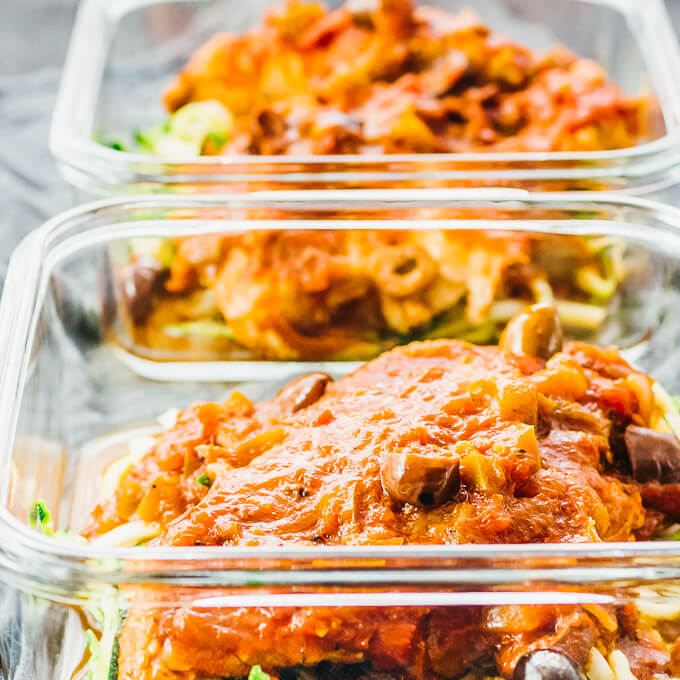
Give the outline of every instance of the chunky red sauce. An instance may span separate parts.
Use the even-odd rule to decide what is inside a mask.
[[[235,392],[224,404],[198,403],[183,414],[174,428],[160,436],[153,452],[127,475],[114,498],[96,509],[88,534],[94,535],[131,519],[162,522],[164,529],[159,545],[361,544],[538,542],[631,540],[647,525],[639,489],[606,468],[613,455],[610,446],[611,429],[630,422],[646,425],[650,414],[643,411],[637,392],[650,389],[651,380],[630,368],[615,352],[574,343],[548,361],[508,354],[493,347],[479,347],[456,341],[434,341],[393,350],[337,382],[329,384],[320,400],[294,413],[285,396],[257,405]],[[397,452],[450,457],[460,464],[460,491],[449,501],[434,509],[397,503],[384,489],[380,471]],[[204,472],[214,480],[209,491],[195,480]]]
[[[654,410],[650,378],[630,367],[615,351],[573,342],[547,360],[456,341],[432,341],[394,349],[333,384],[321,374],[295,382],[270,401],[254,404],[236,391],[223,404],[198,403],[183,413],[173,428],[158,437],[155,448],[123,477],[116,495],[95,509],[87,533],[90,538],[132,519],[161,522],[162,532],[155,545],[316,545],[353,545],[621,541],[649,537],[669,506],[633,480],[621,459],[620,435],[628,425],[650,426]],[[425,679],[459,677],[468,672],[509,677],[525,653],[542,649],[560,650],[583,667],[593,646],[605,652],[622,649],[638,679],[671,671],[670,643],[640,621],[631,606],[368,607],[200,608],[192,604],[197,592],[175,588],[130,591],[132,602],[121,636],[120,678],[126,680],[179,680],[245,676],[254,663],[276,676],[285,668],[320,664],[366,664],[375,677]],[[455,471],[455,482],[435,491],[431,482],[440,470]],[[412,483],[425,469],[429,477],[425,486]],[[204,473],[213,481],[209,490],[196,481]],[[672,498],[678,487],[672,486],[660,498]],[[399,501],[399,494],[413,494],[412,502]],[[652,505],[643,505],[641,488]],[[200,597],[228,593],[218,589]],[[325,677],[337,677],[325,665]]]
[[[219,33],[197,51],[166,92],[165,105],[171,113],[189,102],[216,100],[227,108],[234,120],[234,131],[224,139],[207,141],[203,154],[341,154],[425,152],[589,151],[632,146],[649,133],[649,100],[627,96],[594,61],[579,58],[561,47],[541,55],[486,27],[471,10],[455,14],[432,6],[415,6],[408,0],[356,0],[330,12],[322,3],[292,0],[270,10],[261,25],[241,35]]]

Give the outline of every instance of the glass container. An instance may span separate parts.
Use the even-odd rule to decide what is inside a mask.
[[[680,53],[662,0],[555,0],[551,2],[512,0],[484,0],[473,5],[485,23],[540,51],[559,42],[581,56],[596,60],[627,93],[648,92],[658,102],[659,116],[651,139],[634,147],[610,151],[526,153],[493,153],[317,156],[231,156],[172,159],[111,149],[95,140],[143,128],[164,118],[160,93],[193,52],[217,31],[239,32],[257,24],[271,3],[265,0],[238,5],[226,0],[111,1],[87,0],[80,5],[51,129],[50,146],[66,179],[92,195],[157,191],[177,193],[235,192],[280,188],[343,188],[511,186],[533,190],[553,191],[594,189],[651,192],[674,182],[677,176],[680,105]],[[468,7],[466,0],[441,0],[433,3],[451,12]]]

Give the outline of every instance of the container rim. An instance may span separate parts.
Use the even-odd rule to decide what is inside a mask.
[[[596,581],[613,576],[648,579],[671,573],[680,578],[680,542],[666,541],[627,543],[580,544],[345,547],[149,547],[111,548],[89,544],[85,545],[43,536],[28,527],[10,512],[7,505],[10,462],[16,434],[19,405],[30,358],[27,349],[35,332],[39,306],[47,283],[49,254],[58,238],[90,217],[106,217],[107,212],[151,207],[182,208],[296,205],[296,196],[312,207],[331,198],[349,206],[445,205],[455,207],[546,207],[557,209],[633,209],[648,214],[663,223],[660,227],[680,241],[680,209],[650,200],[613,193],[557,193],[535,194],[519,190],[402,190],[306,192],[269,192],[240,196],[158,196],[122,197],[86,204],[56,216],[25,238],[12,257],[0,309],[0,327],[6,330],[0,338],[0,356],[7,357],[0,379],[0,399],[5,406],[0,413],[0,570],[11,580],[32,588],[73,588],[75,583],[108,582],[163,582],[241,584],[256,582],[288,583],[351,582],[368,578],[380,582],[421,578],[423,569],[435,571],[427,577],[469,584],[499,580],[518,582],[530,579],[571,579]]]
[[[50,130],[49,145],[65,177],[76,186],[102,194],[146,183],[153,186],[245,182],[345,182],[439,180],[500,180],[533,181],[610,179],[619,183],[622,189],[635,192],[668,186],[680,173],[680,49],[662,0],[569,0],[573,2],[608,7],[622,14],[638,45],[653,82],[666,126],[666,134],[656,139],[628,148],[607,151],[559,152],[328,155],[310,156],[198,156],[188,159],[172,159],[110,149],[92,139],[96,103],[109,47],[118,21],[126,14],[144,6],[181,0],[119,0],[107,3],[100,0],[84,0],[78,11]]]

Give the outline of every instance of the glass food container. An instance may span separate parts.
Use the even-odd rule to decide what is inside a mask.
[[[514,0],[487,0],[473,4],[484,22],[539,51],[558,43],[601,64],[613,80],[630,94],[649,92],[659,104],[660,116],[652,139],[629,149],[595,152],[497,153],[313,156],[240,156],[198,157],[180,160],[115,150],[95,141],[139,129],[162,120],[161,92],[190,55],[217,31],[239,32],[257,24],[270,4],[267,0],[239,5],[223,0],[115,1],[88,0],[81,3],[52,125],[50,145],[62,171],[69,181],[92,195],[157,191],[186,193],[231,192],[280,188],[341,188],[513,186],[533,190],[621,190],[650,193],[672,183],[677,175],[680,99],[680,54],[662,0],[555,0],[549,3]],[[434,3],[451,12],[471,5],[464,0]]]
[[[675,393],[680,389],[678,302],[680,291],[680,211],[641,199],[601,195],[594,197],[473,191],[455,197],[391,198],[374,194],[334,203],[333,198],[265,196],[227,199],[160,197],[108,201],[77,208],[54,219],[26,238],[13,257],[0,310],[0,355],[6,358],[0,380],[0,495],[0,581],[4,582],[0,650],[3,676],[15,680],[245,677],[262,680],[261,666],[283,668],[280,678],[515,677],[543,677],[546,666],[565,679],[584,671],[591,680],[631,680],[643,651],[667,655],[649,663],[659,677],[676,675],[678,624],[680,617],[680,544],[671,540],[585,544],[328,547],[128,547],[140,538],[85,542],[77,537],[95,500],[105,493],[111,462],[128,453],[133,441],[168,426],[164,412],[201,400],[223,400],[241,378],[251,381],[238,389],[252,400],[269,396],[289,374],[310,370],[309,362],[232,363],[185,362],[141,370],[109,337],[116,310],[112,253],[133,238],[225,231],[225,222],[243,228],[243,217],[256,210],[271,230],[295,223],[297,230],[362,228],[480,230],[562,235],[567,241],[598,237],[624,244],[624,275],[619,284],[619,301],[593,339],[619,345],[627,358]],[[577,669],[567,657],[580,658]]]
[[[72,276],[72,285],[90,299],[77,306],[81,325],[96,319],[92,334],[103,339],[121,362],[143,377],[164,380],[253,380],[285,378],[304,368],[342,374],[391,347],[421,338],[456,337],[482,344],[496,342],[507,320],[533,302],[556,301],[567,336],[603,344],[616,343],[639,348],[660,315],[659,280],[655,262],[633,246],[646,232],[641,223],[632,241],[623,233],[599,235],[588,221],[595,218],[589,199],[560,197],[554,210],[546,196],[533,200],[522,189],[433,190],[279,191],[246,195],[238,199],[146,199],[122,209],[106,208],[112,233],[105,236],[105,247],[93,254],[99,266]],[[101,216],[87,212],[86,224]],[[73,307],[66,294],[65,309]]]

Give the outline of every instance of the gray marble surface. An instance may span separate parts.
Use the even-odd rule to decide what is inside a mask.
[[[78,0],[0,0],[0,280],[4,279],[7,264],[12,251],[21,238],[53,214],[70,206],[74,199],[74,193],[58,174],[47,147],[48,127]]]
[[[0,282],[4,277],[8,260],[12,250],[24,235],[57,212],[71,206],[76,200],[76,194],[59,176],[47,148],[47,137],[50,119],[78,0],[0,0]],[[676,28],[680,31],[680,0],[665,0]]]

